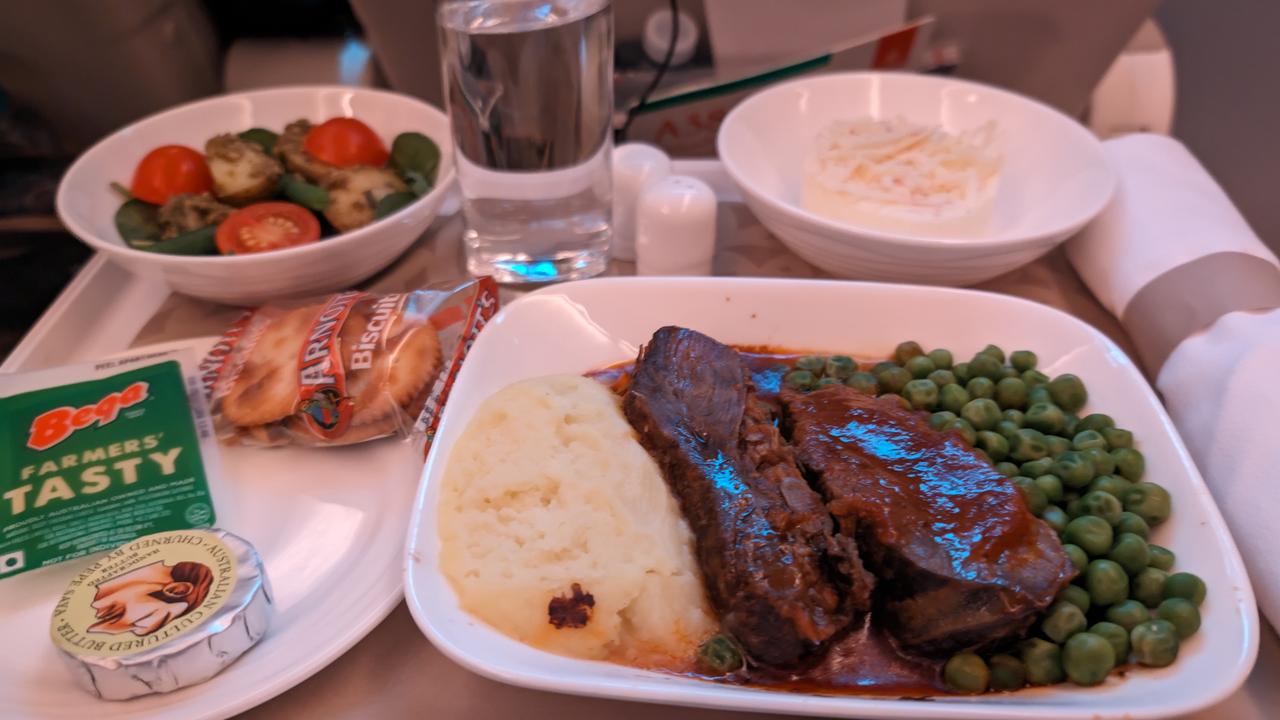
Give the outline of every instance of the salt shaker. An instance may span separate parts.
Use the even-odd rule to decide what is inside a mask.
[[[620,145],[613,152],[613,188],[612,215],[613,235],[611,243],[611,252],[613,257],[620,260],[632,261],[636,259],[635,239],[636,219],[636,208],[640,193],[647,186],[664,178],[670,174],[671,161],[669,156],[658,147],[636,142]]]
[[[637,271],[638,275],[708,275],[712,274],[716,227],[717,198],[711,188],[704,182],[692,177],[672,175],[648,186],[641,192],[636,211],[636,237]]]

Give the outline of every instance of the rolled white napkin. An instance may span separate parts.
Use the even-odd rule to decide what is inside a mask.
[[[1067,245],[1067,256],[1100,301],[1123,321],[1138,346],[1172,417],[1227,521],[1248,567],[1261,610],[1274,625],[1280,626],[1280,564],[1272,561],[1280,529],[1273,510],[1280,506],[1280,483],[1275,482],[1275,469],[1280,466],[1280,447],[1274,428],[1259,419],[1258,408],[1280,407],[1280,383],[1275,382],[1275,359],[1280,356],[1280,310],[1262,309],[1280,306],[1280,266],[1212,177],[1178,141],[1163,136],[1133,135],[1103,144],[1120,178],[1115,200],[1087,230]],[[1151,325],[1162,325],[1163,339],[1149,337]]]

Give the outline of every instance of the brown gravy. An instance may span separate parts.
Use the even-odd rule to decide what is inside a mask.
[[[942,680],[943,660],[917,658],[899,651],[886,631],[876,625],[873,611],[865,615],[862,623],[834,642],[816,665],[797,672],[783,672],[759,668],[745,668],[726,676],[709,676],[693,673],[687,675],[710,681],[791,692],[817,694],[858,694],[919,699],[948,692]],[[809,354],[762,346],[734,346],[746,361],[758,394],[770,401],[780,392],[782,379],[796,359]],[[585,373],[620,394],[626,390],[635,361],[626,361]],[[880,359],[856,358],[861,368],[867,359],[874,363]]]

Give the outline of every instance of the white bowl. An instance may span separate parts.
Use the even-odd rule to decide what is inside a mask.
[[[80,240],[136,273],[162,277],[177,292],[228,304],[257,305],[272,299],[322,293],[351,287],[390,264],[423,233],[435,216],[454,176],[448,119],[441,111],[415,98],[384,91],[359,88],[314,86],[277,88],[212,97],[158,113],[117,131],[87,150],[65,173],[58,190],[56,204],[60,220]],[[134,250],[123,242],[114,225],[114,215],[122,200],[108,185],[113,181],[128,184],[138,161],[150,150],[164,144],[181,144],[202,150],[207,139],[217,134],[262,126],[280,133],[286,124],[302,117],[315,122],[338,116],[356,117],[370,126],[388,145],[399,132],[418,131],[433,139],[441,149],[441,164],[434,190],[400,211],[364,227],[311,244],[269,252],[232,256],[180,256]]]
[[[967,285],[989,279],[1035,259],[1082,228],[1104,208],[1117,183],[1098,140],[1082,125],[1048,106],[1019,95],[980,84],[935,76],[871,72],[815,75],[772,86],[744,100],[726,116],[717,137],[718,154],[752,210],[772,233],[804,259],[835,276],[939,285]],[[887,120],[900,115],[916,123],[938,125],[953,133],[994,121],[1004,157],[990,223],[984,232],[970,237],[940,237],[883,231],[825,218],[801,207],[804,162],[818,132],[833,121],[868,116]]]

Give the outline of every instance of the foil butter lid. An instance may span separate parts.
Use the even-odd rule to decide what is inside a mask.
[[[147,694],[168,692],[208,680],[233,662],[262,638],[269,623],[273,601],[260,556],[246,541],[221,529],[168,532],[145,536],[117,548],[74,579],[54,609],[50,635],[80,687],[102,699],[121,700]]]

